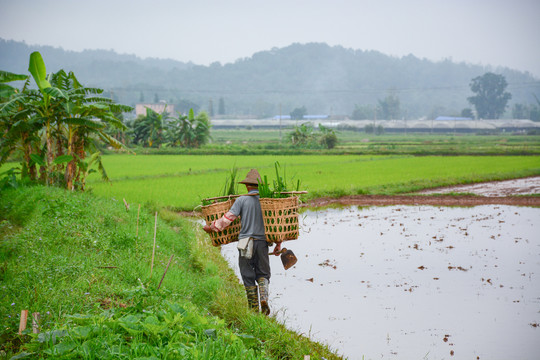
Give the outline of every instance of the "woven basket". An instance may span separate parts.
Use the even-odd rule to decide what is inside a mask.
[[[260,203],[263,216],[266,237],[268,242],[280,243],[286,240],[292,240],[297,239],[299,234],[298,207],[298,197],[289,197],[287,198],[261,198]]]
[[[240,217],[237,217],[229,226],[222,231],[209,233],[213,246],[219,246],[233,242],[238,240],[241,227]],[[210,225],[213,221],[222,217],[232,206],[234,202],[234,199],[230,199],[223,202],[219,202],[202,207],[201,210],[207,225]]]

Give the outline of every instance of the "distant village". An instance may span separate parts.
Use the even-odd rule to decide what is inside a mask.
[[[385,119],[351,120],[347,116],[319,114],[304,115],[302,119],[292,119],[290,115],[276,115],[270,118],[258,119],[247,116],[235,117],[218,115],[211,118],[213,128],[218,129],[243,128],[252,129],[284,129],[308,123],[315,127],[322,125],[326,127],[338,130],[365,131],[366,126],[382,127],[384,132],[397,133],[403,132],[428,133],[478,133],[503,132],[526,133],[532,130],[540,130],[540,123],[525,119],[474,119],[465,117],[439,116],[433,119]],[[175,114],[175,106],[164,102],[158,103],[140,103],[135,105],[135,116],[145,115],[147,107],[158,113],[164,113]]]

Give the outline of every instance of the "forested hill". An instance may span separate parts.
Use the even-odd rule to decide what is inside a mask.
[[[379,52],[347,49],[340,46],[331,47],[323,43],[295,44],[282,48],[259,52],[250,57],[227,64],[214,63],[209,66],[203,66],[171,60],[145,59],[104,50],[90,50],[75,52],[44,46],[29,46],[24,43],[0,39],[0,69],[18,73],[27,73],[29,54],[33,51],[41,51],[49,72],[62,68],[73,71],[86,86],[94,86],[112,91],[114,97],[121,103],[132,105],[139,101],[152,102],[157,99],[198,109],[208,109],[211,105],[217,113],[218,100],[223,99],[226,114],[237,115],[247,114],[262,117],[272,116],[280,113],[287,114],[295,108],[305,106],[309,114],[350,114],[356,106],[373,107],[391,93],[399,98],[403,117],[411,118],[436,114],[455,115],[469,105],[466,98],[472,94],[469,87],[471,79],[490,71],[504,75],[509,84],[507,91],[512,93],[511,105],[515,103],[535,104],[534,94],[540,97],[540,81],[529,74],[506,68],[494,68],[445,60],[435,62],[409,55],[404,57],[392,57]]]

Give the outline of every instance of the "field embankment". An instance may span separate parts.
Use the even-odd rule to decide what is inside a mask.
[[[18,353],[29,358],[77,358],[124,359],[143,358],[194,359],[294,359],[310,354],[314,358],[339,358],[325,347],[287,329],[272,319],[248,312],[243,288],[217,249],[210,246],[202,232],[191,222],[163,209],[159,211],[154,265],[152,270],[154,215],[150,209],[142,207],[137,229],[138,208],[134,206],[127,212],[122,200],[116,201],[82,193],[72,193],[55,188],[27,187],[3,192],[0,198],[0,315],[0,349],[6,356]],[[18,334],[20,312],[24,309],[41,314],[41,335]],[[174,255],[160,289],[157,289],[172,254]]]

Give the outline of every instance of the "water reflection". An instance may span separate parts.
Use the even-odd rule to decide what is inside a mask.
[[[539,231],[540,209],[494,205],[466,208],[411,206],[331,209],[303,212],[303,226],[299,240],[287,242],[283,246],[293,249],[299,260],[293,268],[285,271],[278,257],[272,257],[271,305],[276,317],[290,328],[328,345],[350,359],[394,358],[399,359],[511,359],[536,359],[540,350],[540,283],[537,278],[540,268],[540,240]],[[237,252],[234,244],[223,246],[223,253],[237,272]]]

